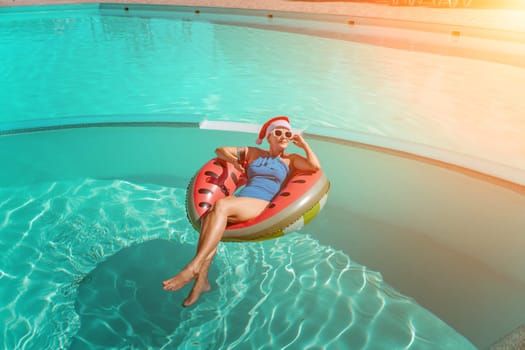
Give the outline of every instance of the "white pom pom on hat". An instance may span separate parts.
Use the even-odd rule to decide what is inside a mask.
[[[275,128],[279,127],[283,127],[288,129],[291,130],[291,125],[289,120],[288,117],[284,116],[279,116],[272,118],[265,123],[261,128],[258,137],[256,141],[256,144],[260,145],[262,143],[263,139],[267,137]]]

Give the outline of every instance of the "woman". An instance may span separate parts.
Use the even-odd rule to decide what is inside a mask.
[[[269,142],[269,149],[265,150],[255,147],[222,147],[215,150],[217,157],[234,164],[236,168],[244,172],[246,168],[248,183],[236,194],[217,200],[203,218],[197,252],[194,258],[183,270],[173,277],[163,282],[163,289],[173,291],[179,290],[195,278],[195,282],[190,293],[183,303],[184,307],[196,303],[202,292],[210,291],[210,285],[208,279],[208,271],[227,224],[242,222],[256,217],[261,214],[274,196],[278,193],[290,170],[316,171],[320,169],[320,164],[318,158],[305,141],[299,134],[293,134],[289,119],[283,115],[269,120],[262,126],[256,143],[261,144],[264,137]],[[305,156],[284,153],[291,141],[304,150]],[[241,165],[241,157],[244,161]]]

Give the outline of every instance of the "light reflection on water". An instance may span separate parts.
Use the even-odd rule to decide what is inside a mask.
[[[59,182],[1,190],[0,222],[2,235],[0,244],[4,253],[0,259],[0,296],[6,307],[1,310],[5,348],[128,348],[164,347],[205,348],[303,348],[319,346],[330,348],[429,348],[472,348],[466,340],[411,299],[403,296],[383,282],[381,275],[353,262],[342,252],[320,244],[313,235],[294,233],[279,239],[255,243],[229,243],[221,245],[210,273],[212,288],[194,307],[184,308],[180,305],[189,291],[189,286],[176,293],[164,292],[160,282],[174,274],[187,263],[194,253],[197,236],[186,219],[184,208],[184,190],[156,185],[86,179],[82,181]]]

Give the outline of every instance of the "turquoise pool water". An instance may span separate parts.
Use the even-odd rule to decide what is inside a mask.
[[[1,121],[7,122],[36,119],[104,115],[138,115],[185,114],[201,116],[211,120],[262,121],[269,115],[281,114],[286,110],[302,128],[307,127],[314,120],[322,125],[334,126],[348,123],[347,112],[358,109],[357,97],[341,101],[324,87],[335,82],[351,96],[353,87],[340,82],[350,80],[355,74],[349,70],[342,77],[338,57],[343,58],[352,48],[319,38],[283,33],[277,34],[258,29],[216,24],[205,21],[184,21],[167,18],[151,18],[90,15],[74,11],[35,15],[27,19],[22,15],[0,21],[4,33],[0,47],[2,60],[1,71],[5,88],[0,99]],[[316,57],[303,55],[303,47],[310,45],[313,40],[324,53]],[[310,72],[312,78],[304,81],[304,72]],[[324,62],[325,57],[335,57],[333,62]],[[319,92],[315,95],[311,94],[312,89]]]
[[[127,134],[120,127],[80,129],[78,133],[58,128],[26,134],[23,128],[53,124],[49,119],[88,122],[102,116],[110,122],[134,119],[137,115],[148,121],[181,119],[182,114],[192,118],[257,122],[286,110],[298,127],[351,125],[345,111],[363,107],[356,100],[335,98],[323,85],[355,77],[352,73],[338,68],[355,46],[324,39],[213,23],[165,18],[102,16],[91,7],[64,7],[65,11],[9,13],[0,20],[0,47],[2,86],[0,109],[5,130],[19,129],[18,133],[0,135],[5,146],[0,152],[5,164],[17,164],[3,174],[0,190],[0,281],[0,297],[3,302],[0,337],[3,348],[89,349],[104,348],[269,348],[470,349],[473,345],[435,316],[385,283],[380,273],[369,270],[335,248],[319,244],[315,232],[305,231],[262,243],[221,245],[210,274],[213,288],[194,308],[180,307],[187,290],[172,294],[162,291],[160,282],[183,266],[193,254],[197,236],[186,219],[184,208],[185,176],[160,180],[152,166],[138,176],[126,176],[129,164],[112,165],[113,174],[82,171],[88,156],[103,159],[105,153],[96,142],[110,131],[114,140],[113,148],[124,155],[127,149],[120,149]],[[60,151],[32,160],[30,149],[46,147],[58,138],[65,140]],[[73,159],[69,168],[53,180],[52,171],[31,164],[52,164],[61,158]],[[305,46],[314,44],[328,51],[317,56],[302,54]],[[179,146],[198,141],[191,132],[176,141]],[[151,141],[156,129],[139,129]],[[353,84],[341,84],[346,91],[360,90]],[[183,156],[174,147],[173,162]],[[326,62],[327,57],[339,57],[342,61]],[[166,153],[163,143],[157,145],[159,152]]]
[[[473,346],[463,337],[412,299],[399,293],[383,281],[381,274],[354,262],[342,251],[320,244],[316,236],[323,233],[305,230],[281,238],[259,243],[234,243],[221,245],[210,274],[213,290],[205,294],[196,306],[189,308],[180,307],[188,288],[176,293],[166,293],[159,283],[186,263],[194,252],[197,236],[184,216],[185,184],[178,183],[178,172],[165,171],[169,165],[143,167],[135,149],[130,156],[117,147],[137,138],[148,140],[147,151],[157,148],[162,158],[169,159],[169,151],[151,142],[173,134],[178,140],[165,145],[184,144],[200,130],[174,131],[164,127],[96,127],[44,131],[2,136],[2,146],[20,150],[17,162],[3,158],[3,162],[13,165],[13,177],[28,177],[28,185],[3,186],[0,190],[1,245],[3,253],[0,262],[2,286],[0,292],[6,307],[0,311],[2,319],[2,345],[7,348],[88,349],[123,348],[278,348],[352,348],[469,349]],[[29,165],[28,154],[22,148],[29,143],[43,151],[38,157],[39,161]],[[111,140],[115,145],[109,158],[93,140]],[[119,165],[119,159],[131,160],[134,156],[138,164]],[[85,173],[86,177],[68,173],[70,167]],[[100,168],[97,159],[107,164]]]

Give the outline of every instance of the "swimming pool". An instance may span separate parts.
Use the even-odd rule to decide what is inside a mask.
[[[524,227],[518,212],[524,200],[519,191],[421,162],[360,147],[322,132],[310,135],[336,188],[323,214],[303,233],[264,243],[223,245],[215,265],[216,286],[195,309],[184,310],[178,306],[185,292],[169,296],[154,285],[190,258],[196,237],[184,215],[184,189],[191,174],[208,157],[214,146],[232,141],[232,132],[216,131],[205,119],[257,122],[288,109],[295,123],[308,131],[347,127],[350,131],[361,126],[380,135],[393,125],[372,125],[348,119],[347,110],[359,102],[334,98],[328,91],[308,92],[323,86],[305,79],[305,71],[329,85],[340,80],[345,54],[366,47],[319,38],[201,21],[181,21],[168,18],[102,16],[95,5],[13,14],[2,23],[33,44],[31,51],[46,53],[37,70],[23,42],[7,42],[6,51],[10,93],[2,102],[6,117],[1,138],[0,156],[9,171],[0,174],[3,248],[8,252],[2,259],[3,300],[10,300],[2,318],[8,320],[2,333],[7,347],[45,344],[49,347],[140,347],[178,344],[201,348],[213,343],[234,347],[263,347],[270,341],[276,347],[354,346],[358,347],[471,348],[468,341],[414,301],[383,282],[381,275],[349,259],[355,255],[366,265],[388,269],[388,259],[399,260],[407,250],[429,246],[418,232],[443,231],[443,226],[426,220],[445,216],[412,215],[408,212],[435,200],[444,201],[440,186],[468,192],[472,201],[497,203],[513,227],[508,236]],[[515,313],[494,332],[501,335],[519,319],[519,272],[515,270],[519,248],[506,265],[490,255],[481,262],[506,274],[480,274],[513,285],[516,295],[506,300]],[[463,219],[480,214],[475,208],[453,218],[449,235],[438,237],[438,246],[450,241]],[[329,55],[303,57],[305,43],[327,50]],[[257,54],[231,40],[231,36],[259,44]],[[405,190],[423,190],[432,178],[438,188],[406,197]],[[240,144],[252,143],[253,134],[233,133]],[[486,212],[478,225],[502,222]],[[473,204],[457,198],[451,208],[467,208]],[[473,245],[469,255],[478,257],[487,247]],[[445,250],[452,264],[458,261],[449,243]],[[362,90],[342,84],[337,86],[347,94]],[[387,169],[396,169],[394,178],[377,177]],[[418,275],[422,271],[398,262],[399,266]],[[327,76],[322,69],[307,70],[324,64],[331,68]],[[192,142],[192,152],[175,152]],[[332,161],[333,156],[349,160],[347,165]],[[35,25],[24,37],[28,19]],[[32,81],[14,79],[21,72]],[[347,174],[354,174],[356,181],[349,184]],[[442,205],[432,211],[449,212]],[[325,62],[327,56],[339,58],[333,62]],[[378,248],[387,241],[392,249]],[[468,229],[465,241],[474,238]],[[402,237],[404,248],[394,242]],[[399,199],[404,204],[392,211]],[[324,100],[335,102],[325,108]]]

